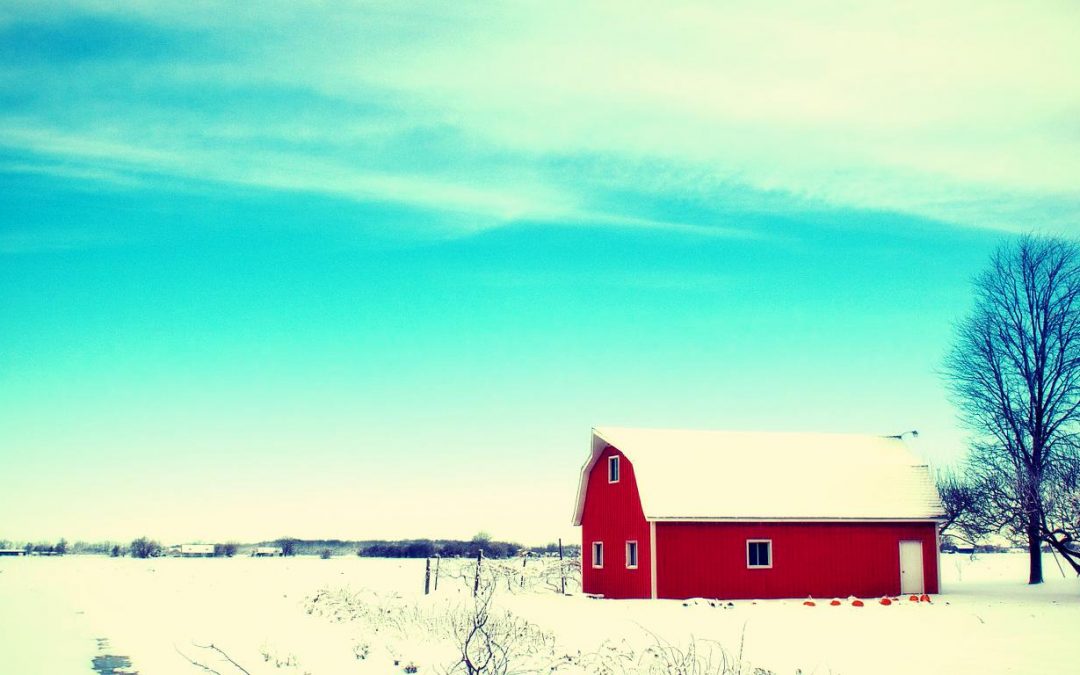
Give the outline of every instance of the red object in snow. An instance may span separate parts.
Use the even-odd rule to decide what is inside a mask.
[[[857,607],[863,607],[864,605],[863,601],[857,599],[852,602],[852,606]]]
[[[887,606],[892,604],[892,600],[887,597],[884,597],[879,600],[879,604]]]
[[[924,594],[919,597],[920,602],[930,603],[931,599],[928,594]]]
[[[919,600],[919,596],[915,595],[911,595],[910,597],[909,595],[909,601],[914,602],[918,602]]]
[[[840,600],[836,599],[834,599],[830,602],[830,606],[837,606],[841,605],[841,604]]]
[[[704,513],[701,519],[646,519],[632,457],[607,444],[587,465],[582,475],[581,505],[583,592],[608,598],[687,598],[748,599],[824,597],[879,597],[901,593],[900,542],[921,543],[924,586],[928,593],[938,593],[937,523],[933,521],[895,522],[854,519],[824,522],[800,521],[801,513],[770,521],[721,520],[722,514]],[[611,481],[609,458],[618,457],[618,477]],[[629,563],[630,549],[636,552],[636,566]],[[755,544],[753,565],[749,545]]]
[[[811,600],[808,600],[801,603],[805,606],[812,607],[817,606],[815,602]]]

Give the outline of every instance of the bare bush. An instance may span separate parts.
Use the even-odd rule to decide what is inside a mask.
[[[652,633],[652,643],[643,648],[636,648],[625,640],[618,643],[604,643],[597,651],[579,655],[568,659],[568,663],[587,672],[602,675],[666,675],[673,672],[682,675],[774,675],[772,671],[752,666],[744,660],[741,641],[738,653],[731,654],[715,641],[691,638],[685,646],[678,646]]]
[[[483,583],[470,608],[450,614],[453,637],[461,653],[460,660],[444,671],[448,674],[463,673],[470,675],[508,675],[512,673],[535,673],[554,670],[556,662],[554,635],[506,611],[492,613],[492,599],[496,591],[495,583],[490,579]]]
[[[308,613],[323,616],[334,622],[358,624],[360,636],[353,642],[353,653],[357,659],[370,659],[375,652],[398,665],[417,662],[420,650],[438,657],[432,668],[443,675],[462,674],[476,675],[549,672],[557,662],[554,635],[508,612],[491,607],[496,586],[489,575],[481,581],[479,594],[464,603],[438,602],[423,605],[406,601],[399,596],[380,597],[374,593],[324,590],[309,598],[306,604]]]
[[[146,537],[141,537],[132,541],[129,550],[132,557],[146,559],[144,558],[156,557],[162,555],[162,547],[160,543],[154,540],[149,539]]]
[[[244,675],[250,675],[250,672],[233,659],[229,654],[214,644],[203,645],[192,642],[191,647],[195,650],[200,650],[204,654],[197,657],[193,657],[178,647],[174,645],[174,650],[193,666],[215,675],[230,675],[235,672]]]
[[[753,667],[743,659],[741,645],[736,653],[727,652],[715,641],[691,639],[686,645],[676,645],[652,634],[644,647],[627,642],[605,643],[595,651],[570,653],[560,650],[553,633],[495,605],[496,594],[504,593],[513,568],[512,589],[520,589],[522,569],[511,564],[497,565],[484,561],[477,594],[472,596],[476,563],[464,559],[451,567],[452,576],[463,581],[456,598],[467,597],[466,602],[428,596],[421,601],[409,601],[397,595],[381,596],[371,591],[321,590],[306,601],[307,612],[335,622],[354,624],[358,630],[350,649],[357,660],[385,660],[396,668],[412,667],[445,675],[521,675],[560,672],[617,675],[678,673],[684,675],[769,675],[769,671]],[[425,665],[419,655],[428,657]]]
[[[565,583],[565,592],[572,593],[581,591],[581,567],[580,558],[566,558],[562,560],[554,557],[538,556],[495,560],[483,558],[480,570],[481,581],[498,587],[500,591],[515,593],[562,592]],[[476,584],[476,559],[442,559],[442,576],[458,580],[470,593]]]

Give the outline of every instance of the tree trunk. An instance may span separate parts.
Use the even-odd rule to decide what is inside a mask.
[[[1042,584],[1043,580],[1040,527],[1034,517],[1029,520],[1027,531],[1029,554],[1029,584]]]

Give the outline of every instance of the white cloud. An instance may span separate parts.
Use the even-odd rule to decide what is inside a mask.
[[[242,160],[214,150],[154,149],[96,136],[89,137],[52,130],[6,124],[0,119],[0,146],[76,161],[89,161],[112,168],[107,172],[110,179],[124,171],[139,171],[275,189],[322,193],[363,201],[390,202],[484,215],[506,221],[527,217],[543,217],[545,209],[566,199],[556,194],[531,194],[526,191],[487,189],[419,176],[363,171],[316,157],[267,151],[247,152]],[[61,165],[30,165],[14,164],[12,171],[50,173],[76,178],[99,179],[105,174],[87,168],[79,169]]]
[[[114,138],[88,137],[28,126],[0,118],[0,146],[62,160],[41,162],[10,162],[0,165],[0,171],[50,175],[84,181],[106,182],[122,186],[148,186],[147,174],[279,190],[328,195],[357,201],[399,204],[445,214],[460,214],[468,217],[444,220],[447,229],[427,233],[436,236],[462,236],[484,229],[522,222],[539,222],[594,226],[599,225],[645,230],[662,230],[707,237],[745,237],[751,234],[735,226],[694,224],[589,210],[571,193],[539,183],[519,185],[478,185],[428,176],[363,170],[317,156],[264,150],[248,151],[241,160],[227,152],[205,149],[194,151],[179,148],[159,149],[132,146]],[[33,244],[29,233],[17,233],[0,244],[0,251],[29,250],[35,247],[56,248],[55,236]]]
[[[157,157],[127,157],[141,165],[176,171],[175,151],[188,170],[227,181],[429,206],[482,215],[493,225],[533,218],[631,225],[658,220],[629,209],[613,213],[597,209],[593,193],[598,184],[632,191],[659,187],[653,166],[663,166],[665,193],[701,200],[731,199],[735,189],[784,195],[781,202],[892,210],[973,226],[1026,229],[1038,225],[1064,227],[1080,218],[1080,96],[1075,66],[1080,62],[1080,7],[1067,3],[917,3],[867,5],[863,3],[687,3],[676,5],[617,3],[516,3],[447,9],[432,3],[363,3],[330,11],[321,5],[261,4],[257,12],[220,11],[173,2],[141,2],[120,12],[111,3],[85,2],[84,8],[217,37],[234,48],[208,59],[118,64],[139,88],[162,80],[182,91],[214,86],[282,88],[343,102],[338,117],[257,119],[243,112],[210,120],[136,109],[109,122],[133,143],[123,150],[93,125],[76,131],[81,140],[31,139],[41,151],[107,159],[123,153],[162,153]],[[381,166],[369,159],[424,153],[411,135],[432,128],[449,130],[469,166],[409,168]],[[618,167],[617,178],[584,171],[567,177],[542,165],[548,159],[579,158]],[[372,148],[350,161],[331,155],[335,143]],[[174,149],[160,143],[162,117],[179,126]],[[349,112],[374,103],[382,112],[369,118]],[[51,3],[42,3],[38,16],[61,14]],[[316,147],[267,150],[282,142]],[[207,139],[219,140],[226,148],[216,152]]]
[[[510,11],[494,23],[487,16],[459,39],[435,41],[407,54],[393,54],[376,68],[358,67],[358,75],[408,92],[490,142],[533,153],[597,153],[681,162],[760,189],[781,190],[845,206],[897,209],[975,224],[1002,226],[993,213],[952,212],[950,206],[994,197],[1036,202],[1043,197],[1080,202],[1080,90],[1075,69],[1080,60],[1080,11],[1069,5],[910,4],[872,8],[843,2],[823,12],[797,9],[781,11],[758,4],[718,7],[711,5],[653,11],[618,5],[565,5],[549,12]]]

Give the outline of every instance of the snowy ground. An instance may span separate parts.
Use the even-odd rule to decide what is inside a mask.
[[[61,558],[0,558],[0,672],[18,674],[88,675],[101,638],[109,640],[106,652],[128,656],[143,675],[190,675],[208,672],[188,661],[195,660],[224,675],[240,672],[207,645],[215,644],[252,674],[283,675],[404,672],[411,663],[422,673],[445,672],[456,658],[453,625],[471,605],[471,588],[451,575],[455,564],[444,560],[438,593],[423,597],[423,561],[339,558],[250,559],[113,559],[88,555]],[[555,657],[561,673],[609,669],[625,673],[648,664],[649,648],[724,650],[731,662],[780,673],[1077,673],[1076,636],[1080,634],[1080,581],[1063,578],[1051,557],[1045,558],[1046,585],[1032,588],[1025,585],[1026,559],[1023,555],[942,556],[943,593],[930,604],[903,601],[887,607],[868,600],[865,606],[804,606],[801,601],[739,601],[729,608],[705,602],[593,600],[579,595],[561,596],[536,583],[528,591],[507,590],[505,578],[494,594],[493,613],[509,612],[526,653],[518,663],[540,663]]]

